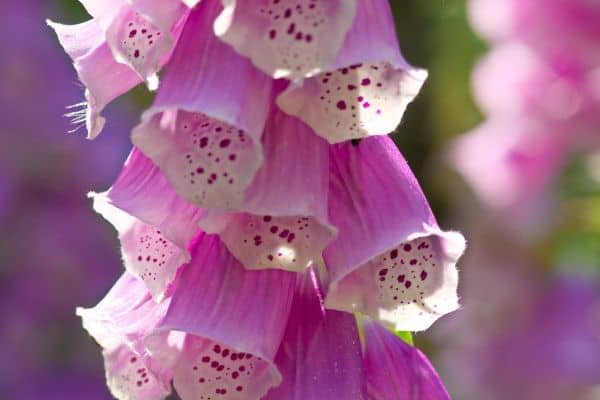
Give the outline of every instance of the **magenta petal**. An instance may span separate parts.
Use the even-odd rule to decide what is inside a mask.
[[[186,249],[190,241],[198,232],[197,221],[202,217],[202,210],[179,197],[169,184],[160,170],[135,147],[126,162],[119,176],[113,185],[104,195],[110,203],[146,224],[161,230],[163,236],[181,248]]]
[[[456,262],[464,250],[464,240],[459,233],[441,231],[415,178],[393,142],[388,137],[375,137],[362,140],[358,145],[348,143],[334,146],[331,152],[330,220],[339,230],[339,235],[324,252],[324,258],[331,274],[332,282],[324,304],[329,308],[352,312],[357,311],[394,325],[399,330],[417,331],[427,329],[437,318],[458,308]]]
[[[416,348],[409,345],[375,322],[363,319],[365,349],[364,354],[364,363],[369,399],[376,400],[396,400],[400,399],[423,400],[451,400],[439,377],[425,355]]]
[[[177,392],[185,399],[197,399],[199,394],[214,394],[216,390],[229,392],[233,399],[259,399],[271,387],[280,384],[281,377],[273,362],[283,334],[290,310],[296,278],[294,274],[282,271],[247,271],[230,255],[217,236],[200,237],[192,256],[192,262],[183,269],[166,316],[159,331],[182,331],[188,333],[184,352],[175,371],[174,382]]]
[[[361,400],[366,398],[360,341],[355,318],[352,314],[323,309],[312,271],[308,271],[296,293],[289,322],[279,351],[276,358],[276,363],[283,376],[282,384],[268,393],[264,400],[331,400],[344,399]]]
[[[112,394],[119,399],[145,398],[156,399],[164,398],[170,391],[170,383],[171,377],[168,364],[160,363],[145,348],[144,341],[155,328],[166,312],[168,301],[159,304],[155,303],[142,282],[128,274],[124,274],[99,304],[90,309],[78,309],[77,313],[82,317],[84,327],[103,348],[108,384]],[[171,348],[169,352],[177,352],[177,348]]]
[[[251,59],[258,68],[274,78],[286,78],[297,80],[331,68],[355,16],[356,0],[333,0],[325,2],[281,0],[282,1],[258,0],[253,2],[232,0],[222,0],[225,8],[215,23],[215,33],[225,42],[229,44],[241,54]]]
[[[55,31],[61,44],[72,59],[79,78],[86,88],[85,98],[87,102],[76,106],[82,106],[83,110],[75,110],[69,114],[75,124],[85,123],[88,134],[88,138],[93,139],[98,135],[104,126],[105,120],[100,114],[106,105],[141,82],[140,78],[128,67],[115,61],[108,46],[104,40],[104,35],[98,23],[92,20],[81,24],[71,26],[48,22]]]
[[[159,303],[155,303],[143,282],[125,272],[109,292],[95,307],[89,309],[77,308],[77,314],[82,318],[84,327],[97,342],[105,349],[112,349],[124,343],[140,354],[144,353],[144,338],[155,329],[159,321],[163,318],[169,304],[169,300]]]
[[[151,400],[158,400],[163,399],[171,393],[170,379],[161,382],[161,377],[154,372],[147,364],[149,360],[141,357],[137,354],[133,352],[125,346],[121,346],[113,350],[103,352],[104,362],[107,384],[112,395],[116,398],[122,400],[138,399]]]
[[[122,254],[126,270],[143,280],[154,297],[159,301],[165,295],[179,267],[190,259],[187,247],[199,230],[197,222],[201,214],[199,209],[187,203],[176,195],[157,168],[143,154],[134,149],[117,180],[108,192],[94,195],[94,209],[115,226],[119,234],[122,248]]]
[[[244,191],[262,163],[262,152],[259,140],[267,118],[271,101],[271,80],[215,37],[212,31],[212,23],[220,7],[216,0],[203,2],[191,12],[171,61],[153,107],[144,114],[143,121],[132,133],[132,141],[159,166],[178,193],[189,201],[205,207],[236,208],[242,202]]]
[[[249,353],[268,361],[273,360],[283,334],[291,305],[295,280],[295,274],[283,271],[247,271],[229,253],[217,236],[206,235],[201,238],[192,254],[192,262],[184,267],[165,319],[161,325],[161,330],[175,330],[182,331],[221,343],[234,348],[240,352]]]
[[[385,135],[390,133],[397,127],[407,106],[419,92],[427,76],[427,72],[409,65],[400,53],[391,11],[387,0],[363,0],[358,3],[357,16],[336,62],[337,70],[326,72],[292,85],[278,97],[277,103],[284,111],[301,119],[313,128],[316,133],[332,143],[374,135]]]
[[[244,204],[240,207],[243,212],[229,212],[211,211],[201,222],[202,229],[209,233],[217,233],[235,257],[248,269],[278,268],[302,272],[314,261],[320,259],[323,250],[335,235],[335,229],[327,221],[327,192],[328,144],[319,138],[302,122],[275,109],[268,123],[262,141],[265,151],[265,162],[247,191]]]
[[[167,1],[161,0],[132,1],[133,4],[124,5],[105,28],[106,40],[117,62],[127,65],[137,73],[148,85],[152,89],[156,89],[158,82],[157,73],[173,47],[174,38],[178,36],[176,25],[184,16],[187,9],[180,1],[172,0]]]
[[[174,371],[173,383],[178,394],[184,400],[208,399],[221,397],[230,400],[257,400],[262,399],[266,392],[273,386],[278,384],[281,379],[276,369],[268,362],[249,353],[241,352],[232,347],[200,337],[188,335],[180,358]]]

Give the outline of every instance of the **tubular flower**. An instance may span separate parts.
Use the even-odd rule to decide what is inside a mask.
[[[519,221],[522,228],[538,228],[550,219],[552,201],[548,201],[550,189],[572,156],[579,152],[596,151],[600,146],[600,138],[598,134],[600,102],[600,46],[600,4],[583,0],[557,0],[550,3],[537,0],[504,0],[500,1],[470,0],[469,5],[472,26],[492,43],[492,49],[475,67],[472,78],[474,97],[489,120],[457,140],[452,149],[452,163],[473,188],[476,194],[492,209]]]
[[[103,348],[108,384],[113,395],[121,399],[164,398],[173,386],[182,399],[393,399],[405,396],[416,399],[447,399],[447,393],[423,355],[388,332],[389,328],[414,331],[427,329],[437,318],[458,308],[456,263],[465,248],[461,234],[440,230],[415,177],[387,134],[395,129],[408,103],[417,95],[427,72],[410,66],[401,56],[387,0],[321,2],[278,0],[247,2],[209,0],[185,1],[129,1],[121,9],[88,7],[101,40],[106,41],[108,63],[132,78],[132,85],[167,65],[155,99],[132,132],[133,149],[114,185],[104,193],[91,193],[95,208],[118,232],[126,272],[102,302],[92,309],[78,311],[87,330]],[[171,38],[162,47],[143,54],[148,65],[130,61],[122,56],[127,40],[112,45],[110,32],[126,32],[130,20],[119,13],[133,13]],[[54,25],[63,44],[72,57],[86,86],[79,64],[90,48],[69,33],[76,28]],[[113,85],[104,74],[92,83],[101,88]],[[113,97],[129,88],[122,85]]]

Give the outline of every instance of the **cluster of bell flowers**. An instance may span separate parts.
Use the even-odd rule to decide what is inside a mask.
[[[106,123],[100,112],[110,101],[141,82],[158,89],[154,103],[131,134],[134,147],[117,180],[106,193],[92,193],[94,208],[118,230],[126,272],[96,308],[78,310],[88,331],[103,348],[108,386],[118,399],[160,399],[170,394],[172,384],[182,399],[445,399],[450,398],[429,362],[419,350],[403,342],[392,331],[423,331],[440,317],[458,308],[456,263],[466,247],[462,235],[440,229],[414,175],[388,135],[396,128],[408,103],[416,96],[428,74],[409,65],[401,55],[388,0],[289,1],[179,0],[81,1],[93,18],[73,27],[51,23],[86,88],[86,102],[72,115],[87,127],[90,139],[98,135]],[[159,85],[157,71],[166,69]]]
[[[476,66],[472,74],[473,93],[476,101],[486,116],[486,121],[456,141],[453,149],[452,162],[472,187],[482,202],[510,221],[526,228],[536,228],[550,220],[555,203],[553,188],[566,165],[578,153],[588,154],[600,150],[599,119],[600,101],[600,6],[598,2],[583,0],[469,0],[468,6],[472,27],[490,43],[491,49]]]

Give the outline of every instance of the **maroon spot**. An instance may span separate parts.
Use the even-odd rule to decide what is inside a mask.
[[[200,167],[199,166],[196,170],[196,171],[198,174],[202,174],[204,171],[204,169]]]
[[[284,238],[286,238],[290,232],[289,231],[288,229],[284,229],[279,235],[279,237]]]
[[[243,389],[243,387],[241,386],[237,386],[236,389],[236,391],[241,392]]]
[[[235,370],[232,374],[232,378],[235,379],[237,379],[239,377],[239,373],[236,371]]]
[[[287,242],[290,243],[294,240],[295,236],[295,234],[294,233],[290,233],[287,239]]]
[[[221,348],[218,344],[213,347],[213,351],[218,354],[219,353],[221,352]]]
[[[283,18],[290,18],[292,14],[292,10],[289,8],[287,9],[286,9],[283,16],[285,17]]]
[[[393,259],[397,258],[398,254],[398,250],[396,249],[395,249],[390,252],[390,258]]]
[[[277,226],[273,226],[270,228],[270,232],[274,234],[276,234],[278,230],[278,227]]]
[[[358,102],[362,102],[364,99],[364,97],[362,96],[358,96],[357,99]]]
[[[355,85],[351,84],[350,84],[347,86],[348,90],[355,90],[357,87]]]
[[[291,23],[288,28],[287,33],[291,35],[292,34],[294,33],[295,29],[295,24],[293,23]]]
[[[411,287],[412,284],[413,283],[409,280],[405,282],[405,286],[407,289]]]
[[[207,146],[208,144],[208,138],[206,137],[202,137],[199,142],[200,148],[203,148]]]
[[[409,265],[415,265],[417,264],[417,260],[415,259],[411,259],[409,263],[411,264]]]
[[[137,32],[137,30],[133,29],[135,30],[131,30],[129,33],[129,38],[132,38],[136,36]]]
[[[379,271],[379,275],[383,276],[387,274],[388,273],[388,269],[386,268],[383,269]]]
[[[210,357],[209,356],[205,356],[200,360],[204,363],[208,363],[210,361]]]
[[[214,368],[218,367],[219,363],[216,361],[212,361],[214,362],[211,362],[210,366],[213,368]]]
[[[365,102],[364,104],[363,102],[363,108],[365,108],[365,109],[370,107],[370,103],[369,102]]]
[[[139,58],[140,54],[140,52],[137,48],[134,52],[134,54],[133,54],[135,58]]]
[[[363,80],[362,78],[361,84],[362,86],[366,86],[370,85],[371,81],[369,78],[364,78]]]
[[[231,161],[235,161],[236,157],[236,156],[235,154],[231,154],[229,157],[230,162]]]
[[[409,244],[405,244],[403,247],[404,251],[409,252],[412,250],[412,246]]]
[[[397,279],[400,283],[404,282],[405,278],[405,277],[404,273],[403,275],[399,275]]]
[[[421,280],[425,280],[426,279],[428,274],[427,273],[427,272],[423,270],[420,275]]]
[[[341,100],[339,101],[338,101],[336,105],[339,110],[345,110],[347,106],[346,105],[345,101]]]
[[[270,222],[272,218],[271,216],[264,216],[263,220],[265,221],[263,222]]]
[[[230,139],[224,139],[220,142],[219,146],[222,148],[228,147],[230,145],[231,141]]]
[[[272,29],[269,32],[269,37],[270,39],[274,39],[276,36],[276,30]]]

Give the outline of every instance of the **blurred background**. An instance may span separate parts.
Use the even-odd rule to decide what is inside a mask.
[[[443,228],[462,230],[470,246],[460,265],[462,309],[438,322],[430,331],[416,335],[415,343],[429,355],[455,400],[600,400],[600,2],[583,0],[392,0],[402,49],[409,62],[427,68],[431,74],[420,97],[411,105],[394,138],[416,173]],[[74,128],[64,116],[67,106],[83,101],[83,88],[44,19],[76,24],[88,18],[76,0],[23,0],[2,5],[0,37],[4,52],[0,65],[3,87],[0,96],[0,308],[0,399],[107,399],[101,355],[74,315],[75,306],[96,304],[121,273],[117,238],[110,227],[92,211],[86,192],[105,190],[116,176],[131,146],[127,135],[152,97],[141,87],[108,107],[106,132],[93,142],[86,141],[84,131],[67,133]]]

